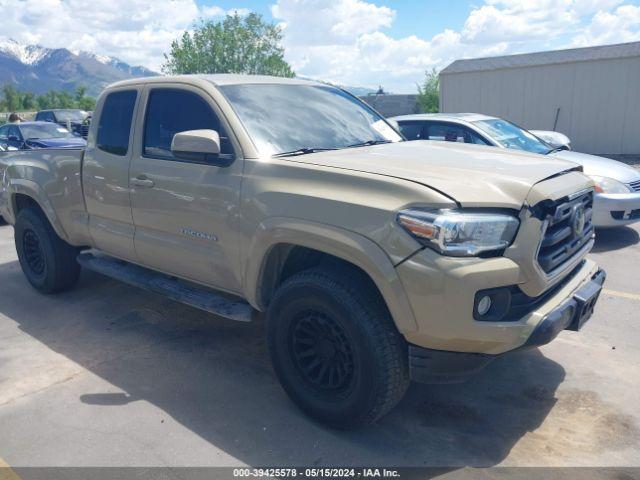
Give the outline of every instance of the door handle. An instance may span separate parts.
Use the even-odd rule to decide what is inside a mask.
[[[149,188],[153,187],[155,185],[154,181],[143,175],[136,177],[131,180],[132,185],[140,187]]]

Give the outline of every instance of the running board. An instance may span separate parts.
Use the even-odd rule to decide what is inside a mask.
[[[233,300],[204,288],[185,283],[173,277],[121,260],[101,254],[85,252],[80,254],[77,259],[82,267],[134,286],[150,291],[179,302],[228,319],[247,322],[251,321],[252,307],[247,303],[240,300]]]

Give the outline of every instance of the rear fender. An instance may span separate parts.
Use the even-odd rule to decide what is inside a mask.
[[[45,215],[59,237],[66,240],[67,235],[58,217],[54,208],[41,186],[37,183],[31,180],[20,178],[9,178],[6,194],[10,200],[8,203],[7,208],[10,218],[5,219],[10,223],[14,224],[17,217],[18,209],[17,201],[18,195],[24,195],[32,199],[38,205]]]

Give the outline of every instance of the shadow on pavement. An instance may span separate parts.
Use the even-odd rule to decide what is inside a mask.
[[[622,249],[636,244],[640,242],[640,234],[632,228],[625,226],[623,227],[600,229],[596,229],[596,237],[595,244],[592,250],[593,253],[598,253]]]
[[[262,321],[244,324],[223,320],[88,272],[74,291],[55,296],[41,296],[29,288],[15,261],[0,266],[0,312],[19,324],[21,330],[116,387],[124,393],[88,391],[79,396],[78,402],[96,407],[96,415],[105,416],[129,403],[141,400],[152,403],[185,427],[218,448],[249,465],[275,466],[300,465],[492,466],[504,460],[516,442],[541,424],[556,402],[555,391],[564,378],[564,369],[535,350],[519,352],[497,359],[471,381],[457,385],[412,385],[405,399],[375,426],[352,432],[333,431],[316,424],[300,413],[285,395],[272,373],[265,346]],[[144,419],[131,418],[130,429],[144,429]]]

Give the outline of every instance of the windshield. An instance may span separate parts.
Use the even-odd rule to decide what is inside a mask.
[[[246,85],[227,85],[220,88],[241,120],[261,154],[271,155],[302,150],[309,152],[321,149],[338,149],[364,143],[393,142],[402,141],[401,136],[387,124],[385,120],[364,104],[350,95],[336,88],[328,86],[269,84],[250,84]]]
[[[24,139],[34,139],[57,138],[74,138],[74,135],[65,128],[55,124],[49,123],[38,124],[25,125],[19,126]]]
[[[56,121],[61,122],[65,122],[68,120],[72,122],[79,123],[83,122],[86,117],[87,112],[80,110],[60,110],[55,112]]]
[[[479,128],[489,135],[495,141],[504,147],[511,149],[522,150],[533,153],[546,154],[553,150],[551,146],[529,132],[507,121],[500,119],[490,119],[472,122]]]

